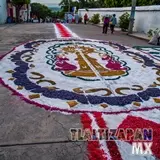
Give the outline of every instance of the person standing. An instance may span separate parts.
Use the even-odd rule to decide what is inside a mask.
[[[102,34],[103,33],[107,34],[109,24],[110,20],[108,16],[107,15],[104,19],[103,30]]]
[[[69,23],[72,23],[72,17],[73,19],[72,14],[69,13],[68,15],[68,19]]]
[[[110,24],[111,34],[115,33],[114,32],[115,25],[117,24],[117,19],[115,14],[113,14],[112,19],[111,17]]]
[[[75,14],[73,12],[72,17],[72,23],[75,23]]]
[[[35,18],[31,17],[31,21],[33,24],[34,19]]]
[[[68,17],[66,13],[65,14],[64,19],[66,24],[68,21]]]
[[[76,12],[75,17],[75,21],[77,25],[79,22],[79,16]]]
[[[88,17],[87,12],[84,16],[84,24],[87,24]]]

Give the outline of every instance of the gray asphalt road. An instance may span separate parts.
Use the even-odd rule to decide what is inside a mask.
[[[79,24],[80,25],[72,24],[67,24],[68,27],[79,36],[82,38],[86,38],[93,39],[101,40],[114,41],[124,45],[130,46],[132,46],[130,47],[139,45],[144,46],[149,45],[146,41],[135,38],[128,36],[126,32],[117,32],[117,31],[112,35],[110,31],[111,30],[108,30],[108,34],[102,34],[102,27],[95,26],[91,25],[87,24],[89,25]]]

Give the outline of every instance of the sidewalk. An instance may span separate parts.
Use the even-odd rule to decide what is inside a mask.
[[[140,33],[137,32],[130,34],[127,35],[140,39],[145,40],[149,42],[150,40],[148,36],[144,33]]]
[[[103,24],[92,24],[90,25],[94,25],[98,27],[103,27]],[[115,28],[115,31],[121,31],[121,29],[119,28]]]
[[[145,33],[141,33],[135,32],[131,34],[127,34],[127,32],[123,32],[124,33],[125,33],[129,36],[134,37],[139,39],[144,40],[148,42],[149,42],[150,39],[148,37]],[[91,24],[94,25],[98,27],[103,27],[103,24]],[[116,31],[122,32],[121,29],[122,28],[115,28],[115,32]]]
[[[15,25],[16,25],[16,23],[12,23],[10,24],[0,24],[0,31],[4,30]]]

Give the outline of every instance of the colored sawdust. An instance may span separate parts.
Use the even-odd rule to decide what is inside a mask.
[[[85,93],[92,93],[100,91],[104,91],[108,93],[104,94],[104,96],[108,96],[112,94],[112,93],[109,89],[105,88],[100,88],[96,89],[90,89],[85,91]]]
[[[12,80],[11,81],[15,79],[16,78],[11,77],[13,78],[9,78],[8,80]]]
[[[40,98],[40,94],[33,94],[28,96],[30,97],[28,98],[33,99]]]
[[[23,86],[19,86],[18,85],[17,90],[22,90],[23,88]]]
[[[101,104],[100,106],[104,107],[102,108],[107,108],[109,106],[106,104]]]
[[[160,103],[160,98],[153,98],[156,103]]]
[[[8,73],[14,73],[14,70],[7,70],[9,71],[5,71]]]
[[[76,71],[65,72],[66,76],[67,75],[78,77],[96,77],[96,74],[95,73],[84,59],[79,52],[74,53],[77,55],[76,61],[77,60],[80,67],[80,69]],[[122,70],[109,70],[105,68],[98,63],[97,60],[97,59],[92,58],[85,54],[84,53],[85,58],[89,61],[96,70],[97,71],[98,71],[101,76],[106,76],[110,77],[113,76],[117,76],[124,75],[126,72]]]
[[[142,106],[141,105],[141,103],[137,102],[133,102],[133,106],[134,105],[138,107]]]
[[[82,89],[81,91],[82,88],[74,88],[73,91],[77,93],[83,93]]]
[[[68,104],[71,108],[76,106],[78,103],[77,101],[73,100],[74,101],[69,101],[67,102]]]

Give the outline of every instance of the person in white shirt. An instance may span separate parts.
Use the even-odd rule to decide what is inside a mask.
[[[73,17],[72,14],[69,13],[68,16],[68,22],[71,23],[72,23],[72,21]]]
[[[79,16],[76,12],[75,17],[75,21],[77,25],[79,22]]]

